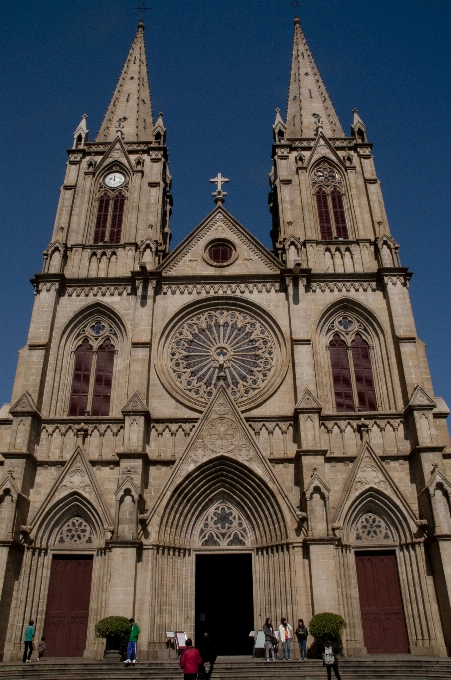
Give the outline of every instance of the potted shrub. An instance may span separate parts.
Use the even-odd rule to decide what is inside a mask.
[[[95,625],[95,631],[97,636],[106,639],[106,647],[104,656],[107,660],[118,661],[122,658],[122,650],[124,646],[124,642],[126,642],[130,633],[130,626],[129,621],[126,617],[118,616],[111,616],[103,619]]]
[[[340,615],[328,612],[323,612],[313,616],[309,625],[309,632],[314,638],[314,642],[309,649],[309,656],[316,658],[320,658],[320,643],[323,637],[327,634],[336,638],[341,649],[341,636],[343,631],[346,627],[346,622]]]

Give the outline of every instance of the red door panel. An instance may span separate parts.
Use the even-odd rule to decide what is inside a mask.
[[[68,657],[82,657],[86,644],[92,574],[92,556],[81,557],[63,556],[54,556],[52,562],[44,632],[46,639],[46,656]]]
[[[395,553],[356,553],[356,566],[365,646],[369,653],[408,653],[408,648],[407,634],[400,588],[396,557]]]

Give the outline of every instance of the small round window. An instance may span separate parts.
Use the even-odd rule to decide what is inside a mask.
[[[226,264],[233,258],[234,252],[231,246],[226,243],[215,243],[210,246],[208,250],[208,256],[213,263],[217,264]]]

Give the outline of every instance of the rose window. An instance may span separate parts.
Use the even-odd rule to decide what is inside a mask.
[[[93,541],[92,538],[92,530],[88,523],[80,517],[74,517],[63,526],[59,533],[57,541],[58,545],[64,544],[65,545],[77,545],[84,544],[91,545]]]
[[[327,164],[322,164],[314,170],[312,180],[312,186],[322,185],[325,186],[331,186],[335,184],[342,187],[342,182],[340,177],[333,167]]]
[[[200,535],[200,542],[202,546],[243,546],[248,544],[248,531],[244,521],[240,514],[231,506],[225,503],[220,503],[208,512],[201,524]]]
[[[276,345],[273,335],[267,326],[249,314],[238,311],[228,311],[223,309],[198,314],[185,321],[173,334],[170,340],[169,359],[173,377],[180,387],[198,401],[205,403],[212,397],[222,378],[232,397],[239,402],[250,397],[264,386],[272,376],[274,370]]]
[[[358,522],[356,530],[356,541],[363,541],[372,542],[377,541],[391,541],[392,537],[388,528],[384,521],[374,514],[365,514]]]

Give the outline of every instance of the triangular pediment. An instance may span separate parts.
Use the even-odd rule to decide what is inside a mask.
[[[10,409],[10,413],[13,415],[30,415],[39,414],[38,410],[31,395],[26,391],[21,396],[12,406]]]
[[[422,409],[420,408],[432,409],[436,407],[436,403],[427,393],[421,386],[417,385],[414,389],[411,397],[407,406],[407,408],[413,408]]]
[[[164,261],[158,269],[165,275],[186,276],[207,275],[223,277],[250,274],[278,274],[283,265],[242,225],[225,210],[222,206],[218,206],[186,237]],[[224,266],[217,266],[210,260],[208,255],[209,245],[216,241],[222,241],[230,244],[234,253],[229,263]]]
[[[438,484],[444,485],[442,486],[447,489],[448,492],[451,496],[451,484],[448,480],[438,468],[438,465],[435,465],[429,481],[425,488],[427,488],[431,494]]]
[[[210,459],[229,457],[239,461],[264,480],[279,497],[284,500],[287,511],[297,522],[297,512],[279,481],[274,474],[267,460],[257,444],[255,439],[242,415],[222,383],[218,388],[195,428],[184,452],[174,469],[148,517],[149,523],[154,515],[164,506],[179,482],[198,466]]]
[[[315,142],[307,162],[307,167],[311,167],[315,162],[322,158],[328,158],[341,167],[345,166],[344,165],[343,161],[325,135],[321,132],[318,136]]]
[[[38,525],[41,519],[50,509],[53,506],[59,503],[67,496],[74,493],[79,494],[90,501],[99,514],[104,526],[110,526],[114,524],[105,501],[93,469],[82,448],[78,446],[70,458],[66,463],[60,475],[49,492],[45,500],[31,523],[31,534]]]
[[[120,500],[121,497],[125,490],[129,489],[135,501],[139,500],[141,494],[139,490],[136,486],[131,475],[132,474],[127,474],[121,483],[118,483],[118,487],[114,495],[116,500]]]
[[[374,489],[382,493],[400,506],[407,518],[411,520],[413,528],[416,524],[416,517],[404,497],[376,454],[369,444],[365,442],[351,469],[341,498],[335,513],[333,524],[342,525],[348,511],[355,499],[368,489]]]
[[[125,405],[121,410],[124,415],[127,414],[137,413],[144,414],[142,413],[149,414],[149,410],[147,406],[142,399],[138,392],[135,392]]]
[[[297,403],[295,407],[295,411],[304,410],[302,411],[317,410],[322,411],[322,405],[316,397],[312,393],[308,388],[306,388],[301,398]]]
[[[320,477],[316,471],[316,469],[314,469],[311,479],[304,492],[305,496],[308,497],[313,489],[319,487],[326,497],[329,497],[330,491],[329,487],[325,483]]]
[[[13,498],[16,500],[20,492],[18,488],[14,479],[13,473],[14,472],[10,471],[3,480],[0,484],[0,496],[4,491],[9,490]]]
[[[118,135],[108,149],[102,158],[97,168],[97,173],[103,171],[108,164],[116,162],[121,163],[126,166],[132,171],[133,169],[128,153],[120,137]]]
[[[396,248],[400,247],[391,235],[384,234],[382,235],[376,239],[376,243],[379,248],[380,249],[384,243],[390,244],[391,247]]]

